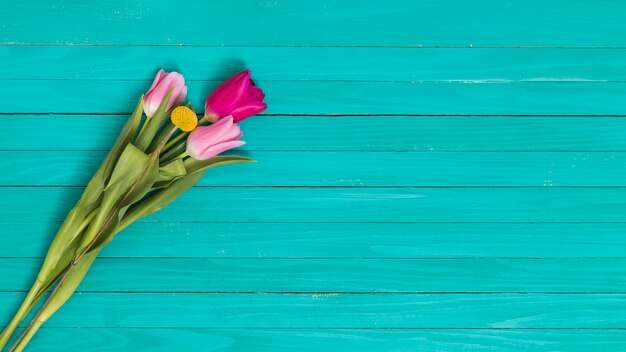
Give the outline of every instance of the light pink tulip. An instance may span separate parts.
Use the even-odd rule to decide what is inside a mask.
[[[146,94],[144,100],[144,110],[147,116],[152,117],[172,87],[173,89],[172,93],[167,105],[167,109],[170,109],[172,106],[181,104],[186,99],[187,91],[184,78],[179,72],[166,72],[161,69],[157,74],[149,90]]]
[[[207,160],[225,151],[245,144],[245,142],[238,139],[243,135],[237,122],[235,124],[232,116],[228,116],[211,125],[198,127],[193,130],[188,137],[187,142],[187,147],[186,152],[193,158],[199,160]]]
[[[234,75],[223,82],[217,87],[213,91],[208,97],[205,103],[205,116],[208,121],[214,122],[229,115],[233,117],[235,123],[244,119],[257,114],[265,110],[267,106],[263,101],[265,96],[262,90],[254,85],[251,80],[249,70],[244,70]]]

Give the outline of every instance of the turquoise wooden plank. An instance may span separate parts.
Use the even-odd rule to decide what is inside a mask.
[[[195,351],[300,351],[352,351],[373,352],[388,351],[451,352],[460,350],[474,352],[501,351],[505,352],[524,351],[532,352],[555,351],[579,352],[600,351],[615,351],[621,349],[626,342],[623,332],[618,330],[531,330],[467,329],[426,329],[412,330],[396,329],[374,330],[350,329],[251,329],[153,328],[149,329],[135,328],[48,328],[44,327],[29,345],[29,351],[65,351],[74,349],[82,351],[114,351],[147,350],[161,352],[176,350]]]
[[[619,49],[484,48],[416,48],[334,47],[268,47],[120,46],[0,46],[0,57],[4,65],[0,69],[0,79],[52,79],[147,80],[154,76],[156,67],[181,71],[188,80],[220,80],[245,67],[252,68],[255,79],[263,81],[286,80],[405,81],[565,81],[571,80],[620,81],[626,80],[626,51]],[[54,62],[54,69],[50,68],[50,62]]]
[[[309,222],[313,223],[394,222],[496,222],[500,223],[517,222],[623,222],[626,197],[626,188],[553,188],[549,187],[529,188],[410,188],[323,188],[217,187],[192,189],[162,210],[148,217],[145,221],[254,222]],[[82,192],[80,188],[0,187],[0,219],[15,221],[62,221]]]
[[[167,258],[408,258],[626,258],[626,224],[620,223],[604,224],[528,224],[468,223],[456,224],[434,223],[413,224],[401,223],[355,224],[329,223],[306,224],[290,223],[208,223],[196,222],[188,223],[173,220],[166,222],[138,222],[125,230],[101,253],[101,257]],[[45,254],[52,236],[61,224],[53,222],[11,222],[7,217],[2,224],[3,231],[0,248],[0,257],[40,257]]]
[[[383,6],[379,3],[348,0],[269,2],[245,1],[216,3],[199,0],[188,1],[182,4],[173,0],[154,2],[130,0],[118,0],[95,4],[78,1],[57,1],[44,2],[15,2],[0,15],[0,22],[5,23],[0,39],[3,43],[102,44],[137,44],[268,45],[334,45],[487,46],[624,46],[626,31],[622,21],[626,5],[619,1],[605,0],[599,1],[581,0],[571,1],[566,8],[558,1],[520,0],[497,3],[487,0],[468,2],[457,0],[418,2],[407,0],[392,0]],[[169,25],[162,25],[165,18]]]
[[[173,259],[115,259],[109,258],[99,260],[90,271],[91,280],[87,281],[79,288],[79,292],[113,292],[218,293],[222,292],[239,293],[243,292],[252,293],[314,292],[321,293],[351,292],[366,293],[375,292],[434,293],[442,292],[469,293],[493,292],[502,293],[626,293],[626,259],[372,259]],[[40,258],[10,258],[0,260],[0,276],[13,278],[0,282],[0,291],[28,291],[42,262]]]
[[[401,328],[471,328],[529,329],[558,328],[577,329],[624,328],[626,324],[625,295],[621,294],[322,294],[318,293],[302,294],[189,294],[83,293],[73,296],[63,308],[46,323],[48,327],[134,327],[155,328],[178,327],[261,328],[351,328],[374,329]],[[23,297],[24,293],[0,293],[0,307],[15,306]],[[2,310],[0,319],[7,320],[9,313]]]
[[[569,152],[547,153],[519,152],[507,153],[463,152],[430,153],[366,152],[248,152],[244,147],[230,153],[246,155],[260,162],[252,164],[242,164],[213,170],[198,183],[202,186],[433,186],[626,186],[626,153],[612,152]],[[85,186],[105,156],[105,152],[78,151],[46,152],[11,151],[0,153],[0,169],[13,171],[0,174],[0,184],[15,186]],[[39,163],[42,159],[48,162]]]
[[[0,219],[5,229],[0,250],[0,290],[23,290],[30,281],[52,235],[124,119],[123,115],[134,106],[134,96],[145,90],[156,67],[181,69],[190,81],[191,99],[197,106],[217,81],[243,66],[253,68],[257,82],[268,92],[269,114],[326,116],[265,116],[245,123],[248,154],[267,162],[215,170],[201,185],[167,210],[135,225],[109,247],[80,291],[51,322],[34,346],[38,350],[81,349],[89,342],[101,349],[207,350],[207,343],[220,350],[620,350],[626,343],[623,280],[624,240],[622,162],[625,119],[585,118],[580,115],[624,117],[624,4],[610,0],[563,3],[515,0],[500,4],[482,0],[470,4],[456,0],[434,3],[397,0],[383,6],[353,1],[267,3],[249,2],[214,4],[194,0],[184,3],[119,0],[96,6],[79,1],[13,4],[1,13],[0,54],[5,64],[0,70],[5,128],[0,133],[0,171],[24,166],[23,171],[0,177]],[[531,118],[500,117],[350,116],[330,117],[336,115],[535,115]],[[24,292],[0,292],[0,307],[15,307]],[[181,13],[164,26],[162,21],[174,6]],[[251,294],[191,294],[182,292],[247,292]],[[12,309],[1,309],[0,321],[6,321]],[[387,291],[428,292],[432,294],[394,294]],[[279,291],[310,294],[252,294]],[[36,157],[41,167],[25,166]],[[554,48],[517,48],[513,46],[549,46]],[[333,290],[360,294],[327,294]]]
[[[558,117],[450,116],[440,117],[418,116],[259,116],[241,122],[247,144],[242,149],[253,151],[424,151],[626,151],[626,119],[609,117]],[[109,150],[127,116],[105,115],[0,115],[0,121],[4,127],[0,131],[0,150]]]
[[[550,115],[623,114],[626,110],[626,82],[529,82],[507,83],[421,82],[356,82],[334,81],[330,82],[312,81],[258,81],[259,85],[267,93],[268,114],[475,114],[504,115],[511,114],[534,115]],[[0,88],[4,101],[0,112],[57,113],[117,113],[128,112],[133,109],[140,94],[149,88],[151,81],[48,80],[4,80]],[[211,81],[188,81],[189,93],[188,98],[199,110],[203,110],[205,98],[218,82]]]

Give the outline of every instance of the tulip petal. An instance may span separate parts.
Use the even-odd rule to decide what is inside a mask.
[[[245,144],[245,142],[240,140],[235,140],[233,141],[229,141],[214,145],[210,147],[201,153],[194,155],[188,152],[189,155],[195,159],[200,160],[206,160],[218,155],[223,152],[240,146]]]
[[[168,73],[160,69],[150,90],[146,94],[144,101],[144,110],[147,116],[153,116],[154,114],[169,91],[172,90],[172,94],[166,108],[169,109],[176,104],[180,104],[185,100],[187,92],[184,78],[179,72],[172,72]]]
[[[227,87],[233,84],[233,82],[237,81],[241,79],[246,76],[250,77],[250,71],[248,70],[243,70],[233,75],[218,85],[209,96],[209,98],[216,95],[220,95],[223,90]]]
[[[229,115],[229,116],[219,120],[218,122],[210,126],[213,130],[211,131],[212,135],[210,140],[211,144],[214,144],[227,139],[232,135],[231,130],[235,127],[238,131],[240,126],[234,125],[234,121],[233,117]]]
[[[182,103],[186,100],[187,92],[187,87],[184,83],[184,78],[183,80],[183,86],[177,97],[176,102],[180,104],[181,103]]]
[[[233,127],[233,120],[231,116],[220,120],[212,125],[206,126],[200,126],[192,131],[188,138],[187,146],[195,149],[197,153],[201,153],[203,150],[208,148],[212,145],[217,143],[221,140],[221,136],[228,132]]]
[[[179,73],[172,72],[165,77],[155,88],[153,92],[154,97],[158,99],[159,103],[163,101],[168,92],[173,88],[173,91],[167,106],[168,110],[172,106],[177,98],[177,94],[176,96],[175,93],[180,93],[180,89],[181,79],[184,86],[184,79]]]
[[[148,92],[152,91],[157,84],[160,83],[166,74],[164,70],[162,69],[160,69],[157,73],[153,82],[151,86],[148,91]]]
[[[208,97],[205,104],[205,113],[211,113],[221,117],[227,116],[230,112],[242,98],[248,89],[250,82],[250,70],[244,70],[231,77],[219,85]]]
[[[250,85],[247,91],[241,101],[244,102],[257,101],[261,101],[264,99],[265,95],[261,89],[255,86],[251,85]]]
[[[169,74],[172,75],[173,89],[172,95],[170,100],[168,103],[167,109],[170,109],[173,105],[177,105],[183,102],[186,98],[187,93],[187,89],[184,78],[181,74],[176,72],[173,72]]]
[[[234,122],[238,122],[243,120],[249,117],[260,113],[264,111],[267,107],[266,103],[259,101],[254,101],[250,102],[247,102],[233,110],[231,113],[234,119]]]
[[[198,160],[206,160],[226,150],[244,144],[239,139],[242,135],[239,125],[234,123],[232,116],[228,116],[220,120],[214,124],[209,126],[202,126],[198,127],[190,133],[187,142],[187,154]]]

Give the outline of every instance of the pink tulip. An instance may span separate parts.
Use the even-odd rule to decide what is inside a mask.
[[[149,90],[146,94],[144,100],[144,110],[147,116],[152,117],[156,112],[158,108],[169,91],[173,89],[172,93],[167,105],[168,111],[172,106],[180,104],[186,99],[187,91],[184,78],[179,72],[166,72],[161,69],[157,74]]]
[[[223,82],[217,87],[213,91],[208,97],[205,104],[205,116],[209,122],[214,122],[226,116],[233,116],[234,122],[238,122],[249,117],[257,114],[265,110],[267,106],[262,100],[265,96],[262,90],[254,85],[251,80],[249,70],[244,70],[234,75]]]
[[[193,158],[199,160],[207,160],[225,151],[246,144],[239,139],[242,135],[239,125],[235,123],[232,116],[228,116],[211,125],[205,126],[200,126],[194,129],[190,134],[187,141],[187,147],[186,152]]]

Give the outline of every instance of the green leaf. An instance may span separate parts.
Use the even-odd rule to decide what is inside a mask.
[[[6,329],[0,337],[0,350],[16,327],[32,309],[43,295],[53,284],[73,259],[79,241],[84,233],[87,217],[99,206],[106,183],[121,153],[136,136],[143,113],[143,95],[139,101],[133,113],[123,127],[116,141],[87,186],[76,206],[71,210],[55,236],[38,275],[20,309],[12,321],[13,324]]]
[[[26,346],[38,330],[71,296],[79,286],[91,266],[98,255],[99,251],[94,251],[83,256],[69,271],[57,288],[51,294],[44,305],[40,309],[33,320],[24,331],[24,335],[17,339],[19,342],[14,351],[22,351]]]
[[[121,154],[126,148],[127,145],[132,142],[137,135],[143,114],[143,95],[142,95],[133,113],[124,126],[117,139],[103,163],[105,180],[106,181],[110,175],[112,170],[115,166],[118,159]]]
[[[133,113],[124,126],[112,148],[88,184],[83,194],[77,204],[69,213],[54,239],[50,247],[37,279],[31,288],[19,311],[12,321],[11,328],[4,331],[0,343],[3,347],[6,342],[5,337],[11,336],[15,328],[33,308],[41,298],[64,273],[79,251],[79,244],[84,242],[85,229],[92,219],[90,214],[102,213],[99,209],[95,212],[104,198],[105,186],[119,184],[123,177],[119,173],[112,177],[122,155],[131,141],[136,137],[143,113],[143,95]],[[113,232],[117,222],[121,216],[117,216],[114,223],[109,232]],[[95,252],[89,252],[84,258],[89,258]],[[153,162],[156,171],[156,160]],[[81,275],[78,281],[83,280]],[[69,287],[67,283],[64,287]]]
[[[133,113],[127,121],[121,131],[116,141],[99,168],[94,175],[88,184],[75,208],[71,210],[52,243],[50,247],[40,275],[45,278],[51,270],[58,272],[59,268],[51,269],[63,257],[65,252],[73,252],[76,238],[83,234],[84,231],[78,231],[79,227],[83,225],[86,216],[99,206],[102,199],[105,186],[110,176],[122,153],[135,137],[137,133],[143,113],[143,95],[139,101]],[[59,263],[60,268],[66,267],[69,263],[66,258]]]
[[[143,95],[139,101],[133,113],[127,121],[121,131],[116,141],[99,168],[94,175],[88,184],[75,208],[71,210],[49,249],[48,255],[53,257],[43,265],[44,269],[55,261],[55,256],[62,256],[65,251],[72,248],[66,248],[81,234],[78,230],[89,213],[90,213],[99,206],[102,199],[105,186],[122,153],[137,134],[143,113]],[[62,263],[62,267],[66,267],[67,263]]]
[[[171,162],[166,165],[159,168],[159,174],[158,181],[169,180],[175,177],[184,176],[188,173],[187,172],[184,162],[180,159],[178,159],[172,162]]]
[[[237,156],[216,156],[207,160],[198,160],[191,158],[186,159],[184,163],[188,174],[192,174],[209,168],[226,165],[239,163],[244,162],[256,162],[255,160],[243,157]]]
[[[150,120],[146,121],[147,125],[138,137],[135,144],[139,150],[145,151],[152,142],[155,136],[168,116],[167,106],[173,91],[172,87],[162,101],[159,107],[155,113]]]
[[[161,129],[161,133],[160,131],[153,139],[149,146],[146,150],[147,153],[152,153],[164,139],[169,138],[171,134],[176,128],[176,127],[173,123],[169,122],[166,126]]]
[[[128,144],[126,148],[120,157],[118,162],[104,191],[110,196],[116,197],[122,194],[130,185],[134,183],[145,170],[149,162],[150,157],[136,147],[132,144]]]
[[[171,162],[166,165],[159,168],[159,172],[154,186],[152,188],[163,188],[168,186],[174,181],[183,176],[187,176],[187,171],[184,164],[183,160],[178,159]]]
[[[179,178],[166,187],[155,192],[130,209],[120,222],[116,231],[119,232],[138,219],[151,214],[161,209],[187,191],[199,181],[208,168],[243,162],[253,162],[254,160],[242,157],[234,156],[217,156],[205,161],[200,161],[193,159],[187,159],[184,163],[187,171],[187,175]]]
[[[103,198],[99,209],[82,239],[81,243],[77,250],[76,255],[92,245],[92,241],[96,243],[90,250],[100,247],[111,240],[118,222],[123,216],[126,210],[131,204],[144,197],[150,190],[158,173],[158,157],[154,155],[148,156],[129,142],[120,158],[105,189]]]
[[[77,263],[74,267],[72,267],[57,291],[51,298],[47,306],[40,316],[38,320],[46,320],[64,304],[77,289],[99,253],[99,251],[93,251],[84,255]]]
[[[186,141],[183,141],[178,143],[171,147],[171,149],[165,152],[161,157],[161,162],[166,163],[172,160],[178,156],[185,151],[186,147]]]

